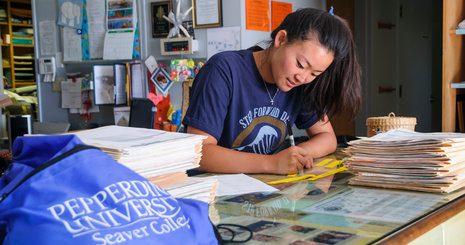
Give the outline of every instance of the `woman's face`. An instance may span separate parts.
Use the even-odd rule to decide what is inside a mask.
[[[326,70],[333,61],[334,57],[333,52],[329,51],[326,47],[322,46],[316,38],[304,41],[297,41],[290,44],[287,40],[287,35],[286,31],[282,30],[276,36],[274,47],[276,47],[271,59],[271,71],[274,82],[279,88],[281,90],[286,92],[297,86],[298,86],[312,82],[317,76]]]

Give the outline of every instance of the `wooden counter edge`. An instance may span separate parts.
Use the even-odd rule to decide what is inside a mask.
[[[465,210],[465,196],[461,196],[448,204],[431,213],[428,215],[405,227],[399,231],[375,243],[378,244],[387,245],[394,244],[406,244],[412,241],[446,221],[453,217],[459,213]]]

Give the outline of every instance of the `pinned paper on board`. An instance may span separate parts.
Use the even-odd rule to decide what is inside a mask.
[[[81,61],[82,59],[82,54],[81,35],[77,33],[77,30],[72,28],[67,27],[63,27],[62,29],[63,51],[63,61],[67,62],[68,61]]]
[[[84,40],[87,38],[89,47],[89,59],[99,59],[103,58],[103,52],[105,35],[106,31],[105,24],[106,19],[105,16],[105,11],[106,7],[105,0],[90,0],[86,2],[86,6],[85,6],[87,21],[87,31],[84,27]],[[85,35],[86,32],[89,35]]]
[[[261,31],[270,32],[270,4],[268,0],[245,0],[246,20],[246,30]]]
[[[158,66],[158,64],[155,58],[151,55],[144,61],[146,62],[144,62],[147,68],[150,72],[152,75],[153,73]]]
[[[215,54],[224,51],[233,50],[237,50],[241,49],[240,38],[240,29],[239,25],[234,27],[211,28],[207,29],[207,59],[208,59]]]
[[[61,104],[61,108],[80,108],[82,103],[81,98],[81,81],[74,81],[70,79],[66,80],[68,81],[63,81],[61,84],[61,99],[62,103]]]
[[[131,28],[135,28],[136,18],[135,20],[136,15],[135,2],[132,0],[118,1],[120,0],[107,0],[107,30],[124,29]]]
[[[286,16],[292,12],[292,3],[281,2],[277,1],[271,1],[271,30],[275,30],[281,23],[285,18]]]
[[[171,87],[173,83],[169,75],[164,69],[158,68],[152,73],[151,80],[155,86],[163,95],[165,97],[168,95],[168,91],[170,87]]]
[[[107,31],[105,34],[103,52],[103,59],[107,60],[128,59],[132,59],[133,55],[136,31],[135,27],[137,23],[136,1],[132,0],[127,0],[123,1],[117,0],[108,0],[106,4],[107,9],[106,13]]]

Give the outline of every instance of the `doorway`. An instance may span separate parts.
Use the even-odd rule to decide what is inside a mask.
[[[367,117],[376,116],[386,116],[392,111],[398,116],[417,117],[416,131],[424,132],[441,131],[441,75],[442,23],[442,1],[430,0],[355,0],[355,37],[363,70],[364,105],[356,123],[356,129],[357,135],[366,135],[365,121]]]

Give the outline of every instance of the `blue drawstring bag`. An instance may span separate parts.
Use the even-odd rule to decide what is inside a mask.
[[[123,165],[116,162],[108,155],[96,148],[84,145],[75,135],[61,135],[59,136],[41,136],[19,137],[15,140],[13,148],[13,161],[4,175],[0,177],[0,241],[4,244],[120,244],[219,244],[214,228],[208,216],[208,204],[200,201],[176,198]]]

